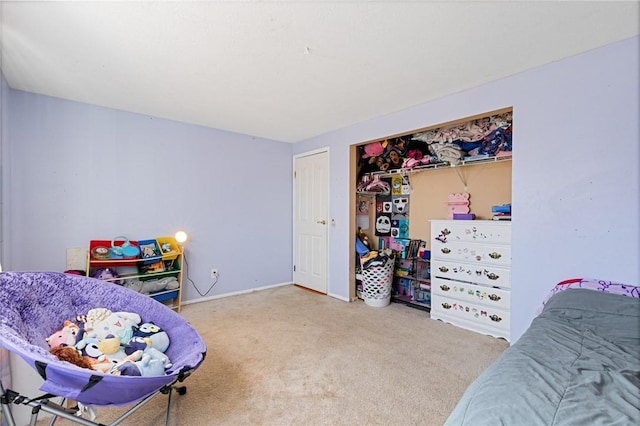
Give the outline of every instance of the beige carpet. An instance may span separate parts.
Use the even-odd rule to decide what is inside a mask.
[[[185,396],[173,395],[171,425],[442,425],[469,383],[507,347],[506,341],[474,333],[437,321],[430,320],[427,312],[394,303],[384,308],[369,307],[363,302],[348,303],[294,286],[287,286],[185,306],[181,313],[200,332],[208,347],[207,359],[184,383],[188,388]],[[140,426],[164,425],[166,396],[159,395],[121,424]],[[99,408],[97,421],[108,424],[122,412],[122,408]],[[55,424],[66,425],[71,423],[61,420]]]

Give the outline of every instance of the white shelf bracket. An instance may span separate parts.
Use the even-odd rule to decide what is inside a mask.
[[[462,175],[462,174],[459,169],[459,167],[457,167],[454,165],[452,165],[452,166],[456,172],[460,180],[464,186],[464,189],[466,192],[467,188],[467,183]]]

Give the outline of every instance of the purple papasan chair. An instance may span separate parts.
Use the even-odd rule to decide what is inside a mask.
[[[206,356],[206,346],[199,334],[183,317],[169,308],[147,296],[116,284],[78,275],[55,272],[2,272],[0,276],[0,345],[20,356],[45,380],[40,389],[48,394],[40,398],[28,399],[0,385],[2,393],[2,408],[11,425],[12,419],[10,407],[11,403],[29,405],[53,414],[85,424],[97,424],[69,413],[66,409],[49,401],[49,397],[57,396],[73,400],[88,406],[113,406],[134,405],[130,413],[159,393],[168,394],[167,425],[169,420],[171,390],[176,389],[180,395],[187,390],[183,387],[175,387],[176,383],[181,382],[200,366]],[[45,339],[55,331],[60,329],[65,319],[73,319],[97,307],[103,307],[115,312],[136,312],[144,322],[153,322],[166,331],[170,339],[170,344],[166,352],[172,364],[164,376],[124,376],[105,374],[62,361],[49,352],[49,348]],[[129,415],[129,411],[112,424],[116,424]]]

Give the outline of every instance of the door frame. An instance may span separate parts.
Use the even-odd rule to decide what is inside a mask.
[[[325,246],[325,271],[327,283],[327,295],[331,295],[330,282],[329,278],[330,266],[329,248],[330,246],[330,234],[329,230],[333,223],[333,219],[330,219],[330,213],[331,209],[330,202],[331,197],[329,195],[331,190],[330,183],[330,150],[328,146],[293,155],[292,160],[292,179],[293,183],[292,188],[292,265],[295,266],[297,250],[296,243],[296,222],[295,218],[296,210],[296,193],[295,181],[296,161],[300,158],[306,157],[326,152],[327,156],[327,198],[326,202],[327,210],[327,228]],[[295,284],[294,275],[294,271],[292,266],[292,280]]]

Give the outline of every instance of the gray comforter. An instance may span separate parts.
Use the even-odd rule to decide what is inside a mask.
[[[445,425],[640,425],[640,299],[584,289],[572,289],[554,295],[548,302],[540,316],[535,319],[526,333],[471,384],[448,419]]]

